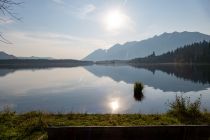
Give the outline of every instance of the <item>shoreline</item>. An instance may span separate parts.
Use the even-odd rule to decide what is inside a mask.
[[[174,126],[183,125],[210,125],[210,112],[202,113],[205,119],[196,118],[196,122],[192,123],[186,122],[181,121],[177,118],[168,114],[146,114],[148,115],[142,114],[71,114],[73,113],[65,114],[58,114],[38,112],[31,112],[20,114],[14,112],[8,111],[0,112],[0,129],[1,127],[0,135],[0,139],[7,139],[14,138],[25,139],[29,138],[32,139],[36,139],[40,137],[47,138],[47,127],[74,126],[130,126],[163,126],[176,125]]]

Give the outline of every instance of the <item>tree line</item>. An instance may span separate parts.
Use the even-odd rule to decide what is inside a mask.
[[[175,50],[171,51],[168,52],[158,56],[155,55],[155,52],[148,56],[143,58],[139,58],[133,59],[128,62],[133,63],[210,63],[210,42],[204,41],[202,42],[195,43],[188,45],[186,45]]]

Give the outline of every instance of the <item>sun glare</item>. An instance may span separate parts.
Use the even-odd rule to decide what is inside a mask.
[[[112,110],[113,111],[114,111],[118,110],[119,106],[119,105],[118,101],[112,101],[110,104],[110,106]]]
[[[114,30],[122,28],[124,24],[125,20],[125,15],[119,10],[113,10],[109,11],[106,15],[105,20],[106,25],[108,30]]]

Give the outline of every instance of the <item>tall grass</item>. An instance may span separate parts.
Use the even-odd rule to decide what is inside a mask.
[[[46,115],[40,112],[31,112],[23,114],[16,114],[16,112],[14,112],[8,109],[4,110],[5,111],[0,112],[0,139],[4,140],[17,139],[39,139],[41,136],[43,140],[47,138],[46,132],[46,129],[48,125],[45,121]]]
[[[200,97],[193,102],[191,102],[190,97],[176,96],[175,101],[169,103],[169,107],[168,114],[172,116],[177,118],[177,119],[183,123],[188,124],[201,124],[205,119],[209,119],[205,117],[204,112],[201,111],[201,97]]]

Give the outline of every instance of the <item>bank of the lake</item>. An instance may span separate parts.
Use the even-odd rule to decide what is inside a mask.
[[[202,116],[195,119],[195,121],[191,121],[181,120],[177,117],[169,114],[147,114],[149,115],[143,114],[71,114],[73,113],[65,114],[55,114],[39,112],[30,112],[22,114],[17,114],[13,112],[9,111],[5,111],[0,113],[0,139],[39,139],[39,138],[43,139],[47,139],[46,128],[50,126],[131,126],[154,125],[169,125],[192,124],[210,124],[210,113],[202,113]]]

